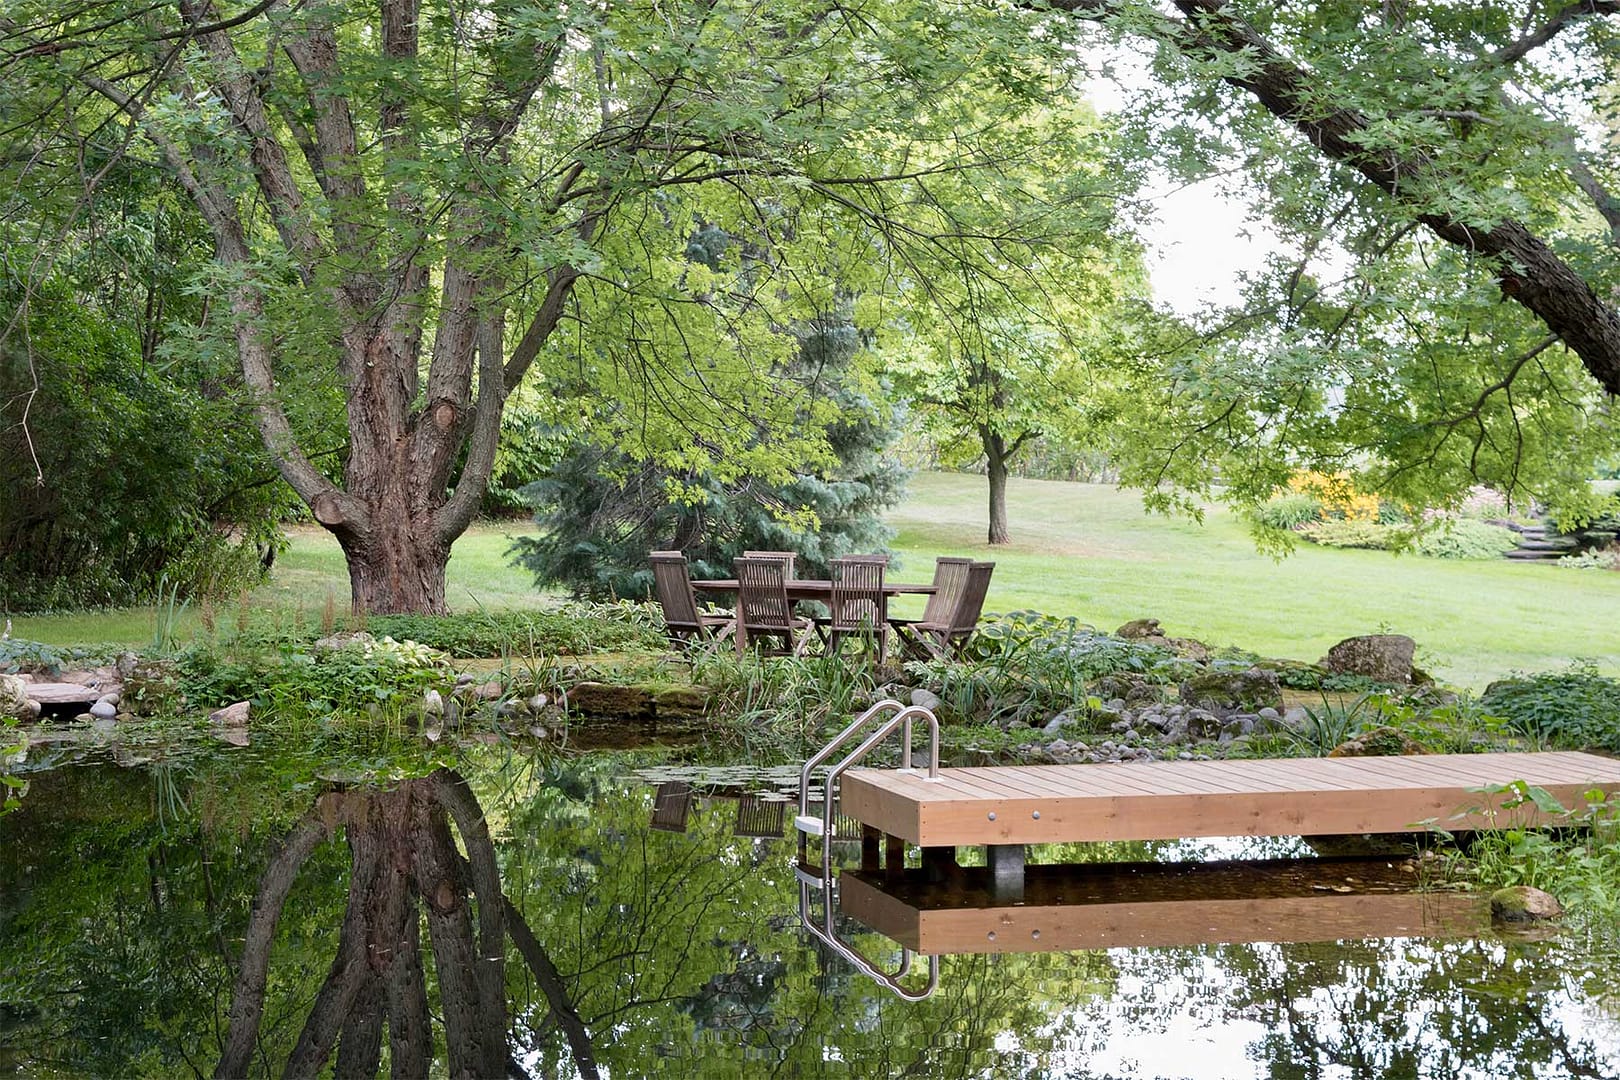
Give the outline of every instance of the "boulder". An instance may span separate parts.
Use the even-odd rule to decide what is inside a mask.
[[[1163,699],[1160,687],[1139,676],[1115,674],[1100,677],[1092,687],[1094,694],[1108,702],[1119,699],[1124,706],[1147,703],[1158,703]]]
[[[1406,685],[1413,681],[1414,640],[1404,635],[1392,634],[1378,634],[1347,638],[1332,647],[1320,664],[1329,671],[1338,674],[1358,675],[1384,683]]]
[[[1224,716],[1235,712],[1254,713],[1264,707],[1279,708],[1284,704],[1281,689],[1276,673],[1258,668],[1242,671],[1216,671],[1199,674],[1181,683],[1179,690],[1181,701],[1190,706]]]
[[[0,673],[0,717],[9,717],[21,720],[32,719],[32,712],[29,707],[28,684],[19,676]]]
[[[1178,657],[1202,664],[1208,663],[1212,655],[1209,646],[1195,639],[1189,638],[1168,638],[1163,641]]]
[[[1428,750],[1397,728],[1381,726],[1362,732],[1331,750],[1328,757],[1396,756],[1425,754]]]
[[[924,688],[916,688],[910,692],[910,704],[936,712],[940,709],[942,703],[939,697],[931,691]]]
[[[356,648],[375,643],[375,637],[369,633],[363,631],[336,633],[316,640],[311,648],[316,651],[336,651],[352,648]]]
[[[1516,924],[1539,922],[1555,918],[1563,913],[1562,906],[1556,898],[1541,890],[1524,885],[1501,888],[1491,895],[1490,903],[1493,922]]]
[[[240,701],[210,713],[208,719],[210,723],[226,727],[241,728],[247,725],[252,705],[247,701]]]

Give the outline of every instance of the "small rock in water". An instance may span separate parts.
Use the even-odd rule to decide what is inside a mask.
[[[1528,886],[1520,885],[1500,889],[1493,893],[1490,901],[1493,920],[1502,923],[1531,923],[1555,918],[1563,913],[1563,908],[1557,899],[1544,891]]]
[[[425,715],[431,717],[443,715],[445,708],[444,698],[437,689],[429,688],[423,693],[423,711]]]
[[[116,705],[103,700],[99,700],[90,706],[89,711],[90,715],[100,720],[112,720],[116,718],[117,710]]]
[[[211,713],[208,718],[210,723],[233,727],[243,727],[247,725],[252,705],[247,701],[239,701]]]
[[[527,707],[532,712],[537,713],[543,709],[550,702],[547,694],[543,693],[536,693],[527,700]]]

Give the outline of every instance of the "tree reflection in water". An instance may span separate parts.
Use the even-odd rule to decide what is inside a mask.
[[[651,830],[652,788],[624,782],[637,760],[601,753],[544,762],[495,750],[462,753],[458,773],[419,771],[385,789],[350,787],[312,797],[296,788],[330,765],[253,750],[173,776],[173,800],[152,771],[96,766],[38,774],[23,809],[0,820],[0,1072],[54,1076],[189,1076],[332,1072],[340,1075],[473,1073],[629,1077],[1250,1077],[1587,1077],[1620,1075],[1620,1029],[1612,987],[1620,934],[1603,924],[1545,941],[1344,941],[1324,944],[1230,945],[945,957],[939,993],[911,1006],[819,951],[799,930],[791,841],[736,836],[736,804],[694,798],[685,834]],[[869,957],[893,945],[848,927]],[[1112,860],[1159,853],[1106,850]]]
[[[319,1074],[336,1050],[335,1076],[374,1076],[380,1067],[385,1025],[393,1076],[425,1076],[434,1055],[420,928],[426,920],[450,1075],[458,1077],[500,1077],[510,1071],[505,956],[508,935],[547,998],[553,1018],[566,1035],[580,1075],[594,1079],[597,1071],[589,1038],[551,960],[501,886],[498,862],[482,810],[465,779],[444,768],[385,790],[366,788],[326,792],[298,822],[264,872],[253,905],[232,997],[227,1038],[214,1075],[227,1078],[246,1075],[259,1043],[272,946],[284,905],[301,868],[320,844],[341,828],[350,853],[350,881],[337,952],[284,1069],[287,1077]],[[457,849],[452,824],[467,854]]]

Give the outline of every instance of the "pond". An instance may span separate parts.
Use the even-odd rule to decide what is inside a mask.
[[[1437,1077],[1612,1077],[1620,1074],[1619,936],[1612,927],[1574,927],[1543,936],[1494,934],[1469,898],[1410,893],[1401,861],[1232,863],[1228,856],[1300,857],[1298,845],[1103,845],[1034,851],[1032,863],[1086,862],[1075,869],[1032,866],[1025,898],[1003,908],[974,891],[974,866],[939,882],[923,868],[855,873],[853,852],[830,923],[820,889],[795,873],[795,844],[783,837],[779,777],[681,773],[645,751],[601,751],[568,756],[491,745],[414,761],[381,748],[370,761],[255,746],[142,760],[103,752],[33,772],[19,809],[0,819],[0,1071],[26,1076],[142,1076],[409,1073],[548,1076]],[[887,973],[901,965],[900,946],[848,915],[855,908],[894,935],[948,934],[911,945],[945,950],[932,988],[924,955],[898,983],[913,1002],[860,971],[804,928],[802,901],[810,920]]]

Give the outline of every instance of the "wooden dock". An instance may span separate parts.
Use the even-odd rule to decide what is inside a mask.
[[[1620,760],[1576,751],[1351,758],[1268,759],[941,769],[935,780],[918,771],[852,769],[841,777],[841,811],[870,829],[927,848],[970,846],[1007,849],[1052,842],[1167,839],[1215,836],[1322,835],[1422,831],[1431,823],[1452,832],[1512,826],[1541,826],[1568,823],[1529,804],[1502,810],[1503,795],[1485,795],[1477,789],[1520,781],[1545,789],[1567,807],[1581,807],[1585,792],[1596,789],[1620,796]]]
[[[908,949],[925,955],[1057,951],[1231,943],[1335,941],[1352,939],[1473,936],[1489,925],[1488,903],[1479,895],[1451,892],[1413,892],[1417,879],[1409,864],[1381,859],[1302,859],[1243,862],[1029,866],[1021,900],[1005,903],[986,868],[955,868],[943,878],[916,867],[899,872],[846,871],[839,878],[839,909]]]

